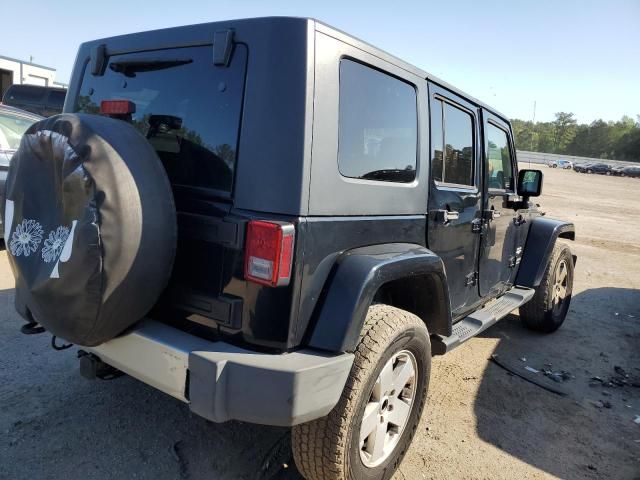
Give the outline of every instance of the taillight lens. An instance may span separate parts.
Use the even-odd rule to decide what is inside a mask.
[[[125,115],[135,113],[136,107],[134,103],[128,100],[102,100],[100,106],[100,113],[104,115]]]
[[[291,277],[295,230],[292,224],[259,220],[249,221],[247,231],[245,257],[245,279],[254,282],[272,286],[288,285]]]

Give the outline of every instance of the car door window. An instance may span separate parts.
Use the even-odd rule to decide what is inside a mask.
[[[432,177],[438,183],[468,186],[474,186],[473,117],[467,112],[439,99],[435,99],[432,103],[433,114],[432,131],[433,157],[432,166]],[[436,120],[441,117],[441,123]]]
[[[490,123],[487,126],[487,161],[488,165],[487,176],[488,188],[513,191],[513,172],[511,152],[509,145],[508,135],[506,131]]]

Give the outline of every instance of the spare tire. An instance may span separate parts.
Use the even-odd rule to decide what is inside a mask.
[[[87,114],[61,114],[36,123],[27,130],[11,163],[6,183],[5,240],[9,258],[16,280],[16,309],[29,321],[34,319],[55,335],[79,345],[95,346],[111,339],[141,319],[154,305],[171,276],[177,241],[176,211],[170,184],[159,158],[147,140],[125,121]]]

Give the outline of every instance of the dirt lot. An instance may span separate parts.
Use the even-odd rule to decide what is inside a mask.
[[[548,215],[575,221],[578,241],[572,247],[579,258],[572,306],[565,326],[554,335],[544,336],[525,331],[514,314],[445,357],[435,359],[429,401],[414,443],[397,475],[396,479],[442,479],[495,478],[640,479],[640,426],[633,421],[640,412],[640,389],[632,386],[603,386],[591,378],[598,375],[606,383],[620,366],[630,375],[629,383],[640,378],[640,180],[587,175],[545,168],[545,195],[539,200]],[[130,378],[92,382],[82,379],[77,372],[76,348],[58,353],[49,348],[50,337],[43,335],[27,337],[17,331],[22,323],[13,310],[13,282],[4,250],[0,254],[0,479],[82,479],[132,478],[171,479],[300,478],[293,467],[288,446],[288,430],[237,423],[214,425],[189,413],[188,407]],[[526,366],[569,371],[573,377],[557,385],[567,391],[565,398],[511,375],[487,359],[494,353],[521,370]]]

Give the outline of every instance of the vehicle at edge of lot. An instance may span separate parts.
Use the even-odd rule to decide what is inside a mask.
[[[640,176],[640,165],[638,166],[625,166],[622,170],[619,175],[623,176],[639,178]]]
[[[432,356],[447,353],[517,309],[525,327],[550,334],[563,324],[571,301],[575,258],[561,239],[574,240],[574,224],[545,217],[531,200],[542,192],[542,171],[518,169],[511,124],[503,114],[426,72],[319,21],[299,18],[259,18],[188,26],[102,39],[80,45],[63,114],[40,122],[11,161],[6,212],[10,212],[8,257],[16,278],[16,306],[28,334],[43,330],[80,346],[80,371],[87,378],[111,378],[120,370],[188,404],[193,412],[216,423],[231,420],[292,427],[292,447],[297,467],[306,479],[390,478],[409,447],[426,402]],[[29,176],[42,161],[49,173]]]
[[[31,85],[15,84],[9,87],[2,98],[2,103],[6,105],[11,106],[45,117],[47,117],[61,113],[62,111],[67,92],[66,88]]]
[[[43,119],[44,117],[16,108],[0,104],[0,205],[2,205],[2,199],[4,195],[4,187],[11,158],[20,145],[20,141],[25,131],[34,123]],[[2,219],[0,216],[0,238],[4,237],[4,231]]]
[[[551,161],[548,163],[548,167],[553,168],[572,169],[574,164],[570,161],[560,159],[562,160],[555,160]]]

